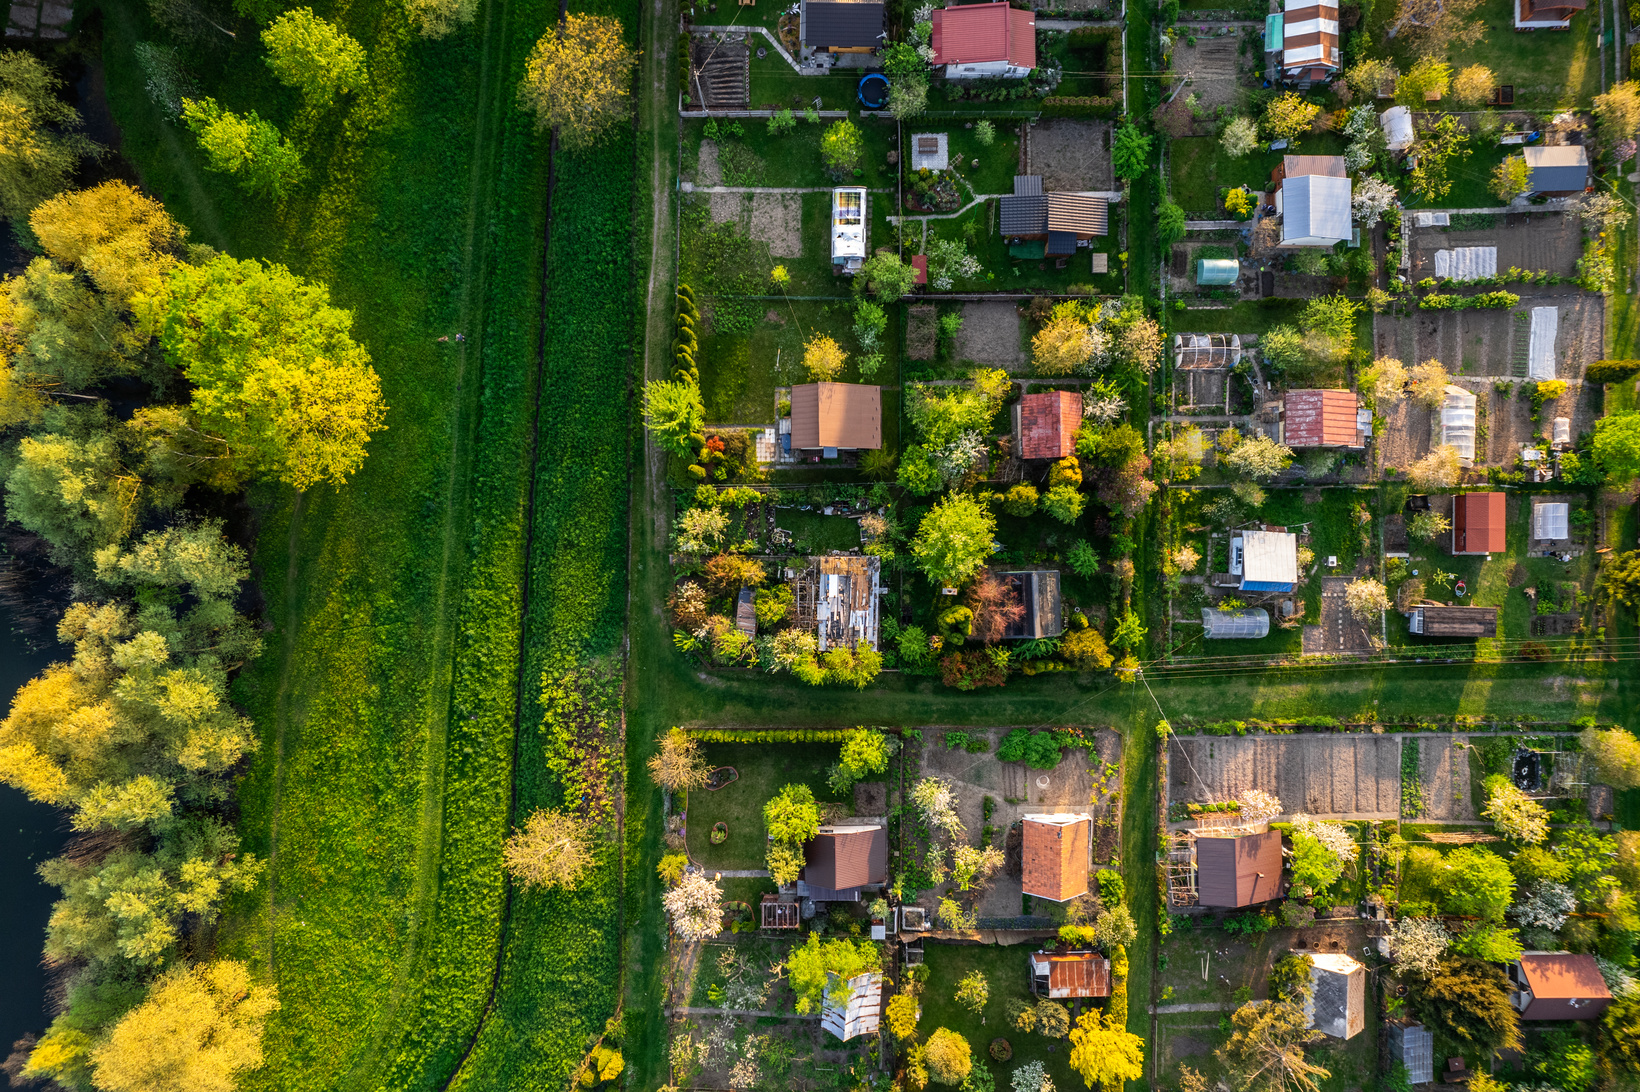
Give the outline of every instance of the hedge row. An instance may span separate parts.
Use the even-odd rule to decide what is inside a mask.
[[[748,730],[726,729],[689,729],[688,734],[702,742],[719,743],[763,743],[796,742],[840,743],[846,739],[849,729],[821,730]]]
[[[1042,101],[1042,115],[1049,117],[1079,117],[1094,116],[1103,117],[1110,116],[1115,112],[1116,100],[1109,96],[1047,96]]]
[[[1423,297],[1419,302],[1420,309],[1441,310],[1492,309],[1507,309],[1518,305],[1520,296],[1506,291],[1493,291],[1470,296],[1432,293]]]
[[[1640,374],[1640,360],[1601,360],[1593,363],[1586,369],[1586,379],[1591,382],[1600,383],[1621,383]]]

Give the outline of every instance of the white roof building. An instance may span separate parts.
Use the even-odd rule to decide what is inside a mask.
[[[1241,575],[1241,589],[1251,591],[1293,591],[1298,583],[1297,536],[1292,533],[1261,531],[1240,531],[1231,541],[1231,575]]]
[[[1477,396],[1462,388],[1449,384],[1445,388],[1446,398],[1441,411],[1441,445],[1454,447],[1462,460],[1472,461],[1475,456]]]
[[[861,186],[834,189],[831,223],[831,255],[833,265],[842,265],[851,274],[859,269],[866,256],[866,225],[867,191]]]
[[[1380,114],[1380,123],[1385,135],[1387,148],[1391,151],[1404,151],[1414,143],[1415,137],[1411,109],[1406,106],[1394,106]]]
[[[1346,1040],[1362,1032],[1365,1026],[1366,972],[1364,965],[1347,955],[1335,953],[1304,953],[1310,955],[1312,963],[1311,976],[1312,992],[1304,1007],[1308,1025],[1332,1037]]]
[[[1532,519],[1533,539],[1541,541],[1560,540],[1569,538],[1569,504],[1564,502],[1538,502],[1533,505]]]
[[[1341,156],[1286,156],[1283,165],[1285,175],[1276,194],[1278,211],[1283,216],[1281,246],[1331,246],[1352,238],[1351,185]]]
[[[846,1041],[861,1035],[876,1034],[880,1026],[883,976],[876,972],[867,972],[848,981],[847,997],[839,1000],[836,995],[844,991],[838,988],[840,981],[834,974],[825,991],[821,1017],[821,1027],[842,1041]]]

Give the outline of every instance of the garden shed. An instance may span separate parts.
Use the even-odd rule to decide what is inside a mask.
[[[1472,461],[1475,455],[1477,396],[1463,388],[1448,384],[1444,389],[1446,397],[1440,413],[1441,445],[1454,447],[1461,460]]]
[[[1351,200],[1352,192],[1342,156],[1295,156],[1285,156],[1276,194],[1277,211],[1282,216],[1281,246],[1332,246],[1352,238]]]
[[[1004,571],[997,574],[1026,607],[1022,616],[1007,627],[1003,637],[1011,639],[1041,639],[1061,636],[1064,629],[1060,580],[1060,574],[1057,570]]]
[[[1586,188],[1588,177],[1588,158],[1585,148],[1579,145],[1525,147],[1522,152],[1529,170],[1528,195],[1569,195],[1582,192]]]
[[[1422,604],[1413,606],[1407,613],[1410,633],[1428,637],[1446,637],[1472,639],[1497,637],[1497,609],[1493,607]]]
[[[1236,284],[1240,274],[1240,263],[1235,259],[1216,258],[1212,259],[1200,259],[1198,263],[1196,283],[1201,286],[1227,286]]]
[[[881,886],[887,879],[888,846],[886,828],[880,823],[871,824],[822,826],[815,837],[804,844],[804,865],[798,887],[798,894],[816,901],[859,901],[861,888]]]
[[[1365,1026],[1366,986],[1366,970],[1363,964],[1351,957],[1340,953],[1295,953],[1309,955],[1312,961],[1311,977],[1312,995],[1304,1004],[1307,1025],[1333,1037],[1347,1040],[1362,1032]]]
[[[1279,439],[1288,446],[1296,449],[1317,448],[1363,448],[1370,429],[1370,412],[1366,411],[1355,393],[1347,390],[1288,390],[1283,397],[1282,434]]]
[[[1269,901],[1281,897],[1283,860],[1282,836],[1278,831],[1222,837],[1200,832],[1194,841],[1198,901],[1203,907],[1239,908]]]
[[[1569,538],[1569,504],[1565,502],[1538,502],[1533,504],[1533,516],[1532,523],[1534,540],[1542,541],[1563,540]]]
[[[1517,31],[1528,31],[1540,29],[1563,30],[1568,29],[1573,16],[1586,8],[1587,0],[1514,0],[1514,26]]]
[[[881,387],[875,385],[821,382],[793,386],[791,395],[792,446],[794,450],[823,451],[877,449],[882,447],[882,407]]]
[[[1559,952],[1527,951],[1508,969],[1512,988],[1511,999],[1523,1020],[1587,1020],[1601,1016],[1613,999],[1593,955]]]
[[[1459,555],[1477,555],[1503,552],[1506,547],[1506,497],[1502,492],[1461,493],[1454,498],[1452,524],[1452,553]]]
[[[1434,1079],[1434,1033],[1420,1024],[1391,1023],[1388,1028],[1391,1057],[1405,1066],[1408,1074],[1408,1083],[1416,1085],[1431,1083]]]
[[[1033,995],[1054,999],[1085,998],[1102,998],[1111,996],[1111,965],[1108,959],[1092,951],[1053,952],[1037,951],[1028,956]]]
[[[1013,421],[1020,457],[1027,460],[1056,460],[1075,454],[1077,433],[1081,427],[1083,418],[1083,401],[1080,393],[1073,390],[1056,390],[1023,395],[1013,408]]]
[[[846,1041],[862,1035],[876,1035],[880,1026],[882,1005],[883,975],[878,972],[867,972],[848,981],[846,989],[841,988],[841,980],[835,975],[831,975],[825,992],[821,1016],[821,1027],[840,1040]]]
[[[1298,578],[1296,535],[1284,532],[1257,530],[1238,532],[1231,540],[1231,574],[1241,576],[1239,587],[1243,590],[1255,592],[1290,592],[1296,589]]]
[[[1414,143],[1415,137],[1412,114],[1408,106],[1394,106],[1380,114],[1380,124],[1384,134],[1388,150],[1395,152],[1405,151]]]
[[[1078,193],[1044,192],[1041,175],[1019,175],[1014,178],[1013,193],[999,198],[999,231],[1014,246],[1026,241],[1044,241],[1047,256],[1062,256],[1074,253],[1079,244],[1108,233],[1108,201],[1102,197]]]
[[[800,41],[804,47],[821,51],[851,53],[869,52],[882,45],[885,33],[884,4],[879,0],[803,0],[800,10]]]
[[[1225,610],[1202,608],[1201,612],[1204,629],[1204,636],[1208,639],[1251,639],[1262,638],[1268,635],[1270,626],[1268,613],[1262,608],[1245,608],[1234,610]]]
[[[1023,894],[1056,902],[1064,902],[1087,893],[1090,862],[1090,816],[1085,814],[1055,813],[1023,816],[1022,861]]]

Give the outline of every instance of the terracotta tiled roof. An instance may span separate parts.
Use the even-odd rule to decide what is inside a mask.
[[[935,65],[1005,61],[1012,65],[1027,68],[1036,68],[1035,12],[1013,10],[1005,0],[994,3],[965,5],[933,11],[932,43]]]
[[[1027,817],[1023,823],[1023,890],[1025,894],[1061,902],[1087,893],[1089,822],[1086,817],[1077,817],[1064,823],[1043,821],[1048,817],[1037,818]]]
[[[1453,553],[1494,553],[1505,551],[1506,523],[1506,497],[1500,492],[1459,494],[1454,500],[1453,531]]]
[[[1075,436],[1082,423],[1082,398],[1077,392],[1063,390],[1023,395],[1020,402],[1021,428],[1021,457],[1025,459],[1060,459],[1075,452]]]
[[[1586,954],[1527,952],[1520,957],[1520,965],[1528,987],[1537,999],[1610,999],[1612,995],[1603,978],[1594,957]]]
[[[793,386],[792,391],[792,447],[799,450],[822,448],[876,449],[882,447],[881,388],[875,385],[838,383],[816,383]]]
[[[886,830],[882,826],[862,827],[841,826],[822,829],[805,847],[804,879],[806,883],[839,891],[884,882],[886,878],[887,858]]]
[[[1293,448],[1334,447],[1350,447],[1359,445],[1357,423],[1358,399],[1353,392],[1345,390],[1288,390],[1284,399],[1285,443]]]
[[[1343,156],[1317,155],[1288,155],[1283,158],[1283,170],[1285,178],[1293,178],[1305,176],[1315,176],[1343,178],[1348,176]]]

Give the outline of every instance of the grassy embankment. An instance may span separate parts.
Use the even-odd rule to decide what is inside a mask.
[[[129,46],[156,34],[136,7],[108,5],[108,81],[129,156],[195,236],[245,257],[267,257],[330,285],[335,301],[356,311],[356,336],[372,351],[392,413],[364,468],[346,490],[298,497],[270,488],[254,498],[263,514],[256,563],[274,630],[266,656],[243,676],[237,695],[257,722],[264,744],[240,790],[246,848],[272,858],[268,887],[236,905],[222,927],[222,951],[250,959],[278,982],[283,1006],[266,1036],[267,1066],[250,1079],[250,1087],[313,1088],[440,1087],[479,1022],[495,962],[503,891],[499,862],[512,766],[526,475],[524,460],[537,356],[543,146],[512,105],[517,72],[548,7],[510,8],[496,0],[468,28],[441,42],[427,42],[406,24],[402,6],[380,2],[331,12],[369,51],[371,88],[325,112],[309,110],[269,78],[253,28],[183,56],[204,90],[232,109],[257,109],[293,138],[308,170],[304,183],[282,201],[246,200],[225,178],[205,172],[191,137],[152,109]]]

